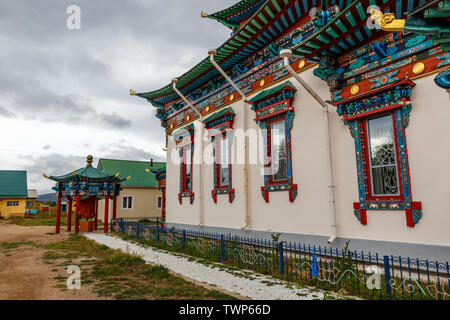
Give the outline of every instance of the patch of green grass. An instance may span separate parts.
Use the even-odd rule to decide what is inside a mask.
[[[21,241],[19,242],[0,242],[0,247],[6,250],[9,250],[18,248],[21,246],[34,246],[35,244],[34,242],[30,241]]]
[[[138,256],[111,249],[106,246],[98,244],[79,235],[71,235],[68,240],[58,242],[45,245],[46,251],[43,256],[44,262],[62,265],[77,264],[82,268],[81,284],[92,284],[92,290],[97,293],[99,297],[109,297],[117,299],[135,300],[146,299],[234,299],[232,297],[214,290],[207,289],[170,274],[169,270],[165,267],[146,264],[144,260]],[[63,276],[57,276],[53,279],[63,282],[68,278]],[[72,259],[83,257],[80,263],[72,263]],[[89,268],[82,266],[89,263]]]

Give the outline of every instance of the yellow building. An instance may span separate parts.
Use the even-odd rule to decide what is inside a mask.
[[[123,188],[117,200],[117,207],[116,218],[161,218],[162,207],[163,203],[162,198],[162,194],[158,187],[158,182],[153,173],[149,173],[144,169],[158,169],[165,166],[165,162],[143,161],[120,160],[112,159],[99,159],[98,168],[106,173],[111,174],[119,173],[121,178],[125,178],[130,176],[130,179],[125,181],[121,184]],[[103,216],[105,204],[105,200],[101,200],[98,207],[99,219],[103,221]],[[110,210],[109,218],[113,217],[112,210],[112,199],[109,206]]]
[[[29,190],[27,188],[27,175],[26,171],[0,170],[0,217],[8,219],[9,218],[23,218],[38,212],[37,201],[37,191],[33,189]]]

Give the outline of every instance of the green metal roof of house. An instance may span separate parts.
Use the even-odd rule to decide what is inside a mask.
[[[287,87],[293,90],[296,90],[295,86],[289,81],[287,81],[283,83],[272,88],[265,90],[262,91],[249,101],[252,102],[254,102],[267,97],[271,96],[271,95],[280,91]]]
[[[123,179],[131,175],[131,178],[121,183],[122,187],[158,187],[158,182],[156,178],[154,173],[149,173],[144,170],[146,169],[155,170],[166,166],[166,162],[153,162],[152,168],[150,165],[150,161],[135,161],[129,160],[107,159],[100,159],[97,168],[101,170],[107,174],[115,174],[118,172],[120,173],[119,178]]]
[[[17,171],[13,170],[0,170],[0,198],[23,197],[28,197],[27,180],[27,172],[22,170]]]

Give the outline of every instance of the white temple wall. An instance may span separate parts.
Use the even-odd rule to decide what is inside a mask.
[[[450,114],[449,98],[445,91],[436,86],[431,75],[414,81],[417,85],[412,91],[412,109],[409,125],[406,131],[413,201],[422,201],[423,217],[414,228],[407,227],[405,211],[367,210],[367,225],[362,225],[353,214],[353,202],[359,201],[354,141],[348,128],[337,114],[334,107],[330,108],[330,116],[335,184],[337,233],[339,237],[346,238],[440,245],[450,245],[450,238],[447,231],[450,224],[450,157],[448,121]],[[261,164],[249,165],[249,205],[250,223],[247,229],[274,232],[329,236],[331,231],[328,198],[328,175],[326,143],[326,124],[325,113],[322,108],[294,79],[289,79],[297,88],[294,101],[295,113],[291,147],[292,153],[293,182],[298,185],[298,197],[291,204],[287,191],[269,192],[270,203],[266,203],[261,195],[261,188],[264,184],[263,177],[260,173]],[[239,229],[245,224],[243,166],[234,164],[232,170],[232,184],[236,192],[234,201],[230,204],[227,195],[218,195],[216,205],[211,196],[213,185],[213,164],[204,164],[202,169],[204,212],[203,222],[205,226]],[[170,157],[174,144],[169,137],[167,167],[167,222],[195,225],[199,223],[199,201],[198,166],[194,166],[194,185],[195,199],[193,205],[189,204],[189,198],[183,198],[183,205],[179,204],[177,196],[179,189],[179,166],[171,161]],[[325,82],[314,76],[311,68],[300,74],[326,101],[330,98],[329,90]],[[243,101],[238,101],[231,105],[236,114],[233,127],[238,129],[243,127]],[[247,127],[257,130],[254,111],[249,109]],[[196,129],[195,148],[199,145],[199,135]],[[204,140],[204,149],[211,143]]]

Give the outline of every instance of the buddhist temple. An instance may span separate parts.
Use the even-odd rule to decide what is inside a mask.
[[[130,90],[130,94],[146,100],[156,109],[156,115],[166,133],[167,163],[165,174],[165,218],[167,226],[268,238],[272,232],[280,232],[285,240],[344,247],[348,240],[354,250],[378,251],[381,246],[386,254],[449,259],[450,239],[447,235],[450,224],[450,150],[446,143],[450,140],[449,65],[449,27],[450,1],[396,0],[241,0],[217,13],[200,13],[205,23],[217,22],[230,29],[230,37],[217,48],[205,48],[205,59],[159,88],[149,88],[148,93]]]

